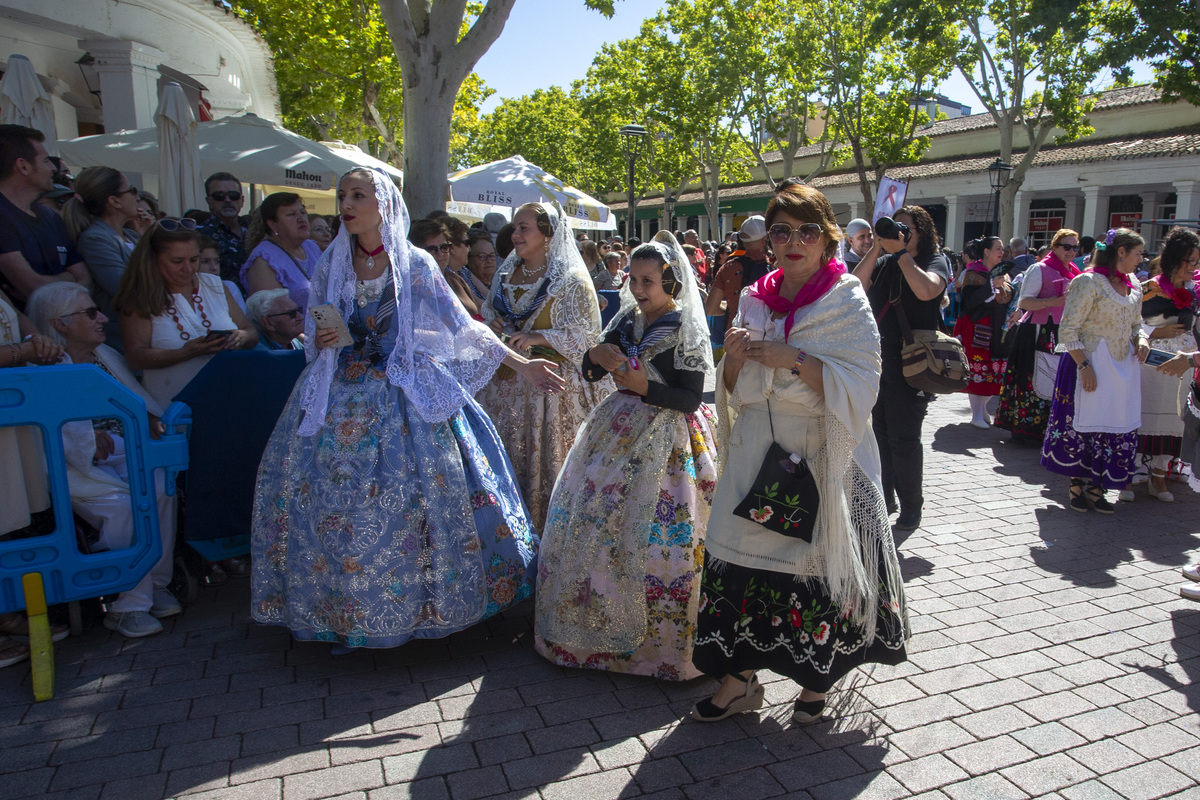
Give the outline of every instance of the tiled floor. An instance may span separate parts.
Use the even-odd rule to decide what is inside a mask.
[[[680,685],[554,667],[533,653],[529,604],[450,639],[331,659],[326,645],[293,643],[285,631],[252,625],[245,581],[209,590],[159,637],[129,643],[97,626],[59,646],[57,696],[32,705],[26,667],[0,670],[0,797],[136,799],[178,797],[260,800],[532,797],[571,800],[629,797],[754,800],[768,797],[827,798],[1200,798],[1200,604],[1178,598],[1179,568],[1197,556],[1200,500],[1184,486],[1173,486],[1178,501],[1167,506],[1140,493],[1110,517],[1065,510],[1066,482],[1041,470],[1033,448],[1009,445],[1006,434],[971,429],[965,397],[938,399],[927,423],[925,526],[900,544],[915,633],[908,664],[849,675],[832,697],[830,721],[800,729],[788,721],[796,687],[766,674],[768,709],[706,726],[685,720],[690,703],[713,690],[708,679]]]

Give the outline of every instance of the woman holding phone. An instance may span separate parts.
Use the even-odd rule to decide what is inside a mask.
[[[287,627],[297,640],[329,642],[337,654],[357,647],[390,648],[414,638],[437,638],[459,631],[530,596],[539,538],[518,492],[514,473],[496,429],[472,396],[503,362],[543,392],[558,392],[565,385],[550,362],[526,359],[506,348],[487,327],[467,316],[430,254],[406,240],[410,219],[398,189],[385,171],[356,168],[338,182],[338,202],[343,224],[312,279],[305,340],[308,363],[279,419],[261,460],[252,518],[252,616],[260,623]],[[318,327],[312,315],[328,313],[348,330],[352,343],[341,347],[338,327]]]
[[[1175,226],[1169,231],[1160,254],[1161,274],[1142,283],[1142,327],[1156,356],[1140,369],[1142,406],[1137,452],[1141,462],[1148,465],[1150,472],[1147,487],[1150,495],[1163,502],[1173,502],[1174,497],[1167,487],[1167,474],[1171,460],[1181,456],[1184,429],[1183,410],[1190,387],[1173,374],[1154,369],[1160,353],[1190,353],[1196,349],[1195,324],[1200,302],[1197,298],[1196,272],[1200,262],[1200,238],[1195,231]],[[1134,495],[1130,488],[1120,492],[1120,500],[1133,501]]]
[[[1015,441],[1032,440],[1040,443],[1044,435],[1050,402],[1036,392],[1034,383],[1037,361],[1051,360],[1055,367],[1061,355],[1054,353],[1067,290],[1071,280],[1081,272],[1071,261],[1079,250],[1079,233],[1070,229],[1060,229],[1053,235],[1050,252],[1043,259],[1026,270],[1022,279],[1018,307],[1024,312],[1016,329],[1000,393],[1000,403],[995,422],[996,427],[1011,431]]]
[[[193,219],[166,219],[155,221],[135,247],[112,302],[121,319],[119,321],[125,356],[131,370],[142,370],[142,382],[148,393],[164,408],[216,353],[225,350],[254,348],[259,335],[218,277],[198,272],[200,249]]]

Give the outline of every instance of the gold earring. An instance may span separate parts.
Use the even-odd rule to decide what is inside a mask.
[[[548,238],[545,242],[544,247],[545,252],[549,252],[548,251],[550,247],[550,241]]]

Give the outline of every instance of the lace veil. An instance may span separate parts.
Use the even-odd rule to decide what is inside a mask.
[[[690,263],[680,244],[670,232],[665,230],[659,232],[645,246],[654,247],[670,266],[682,289],[674,301],[680,316],[679,346],[675,350],[675,368],[680,370],[699,371],[709,375],[714,369],[711,340],[702,297]],[[638,307],[627,280],[620,292],[621,306],[604,331],[604,335],[614,328],[626,314]]]
[[[599,341],[601,329],[599,302],[587,267],[567,225],[562,223],[563,213],[557,203],[541,203],[549,216],[552,232],[547,255],[547,274],[551,329],[539,330],[546,338],[552,348],[574,365],[580,364],[585,352]],[[486,323],[497,317],[493,304],[496,295],[512,273],[520,259],[514,250],[496,271],[482,313]],[[521,331],[531,331],[538,315],[537,313],[525,321]]]
[[[396,303],[394,326],[397,339],[387,359],[386,372],[389,382],[404,390],[405,397],[422,419],[431,423],[447,420],[485,385],[508,352],[487,327],[471,319],[456,299],[430,254],[410,246],[406,238],[411,219],[398,189],[385,171],[358,167],[345,174],[363,174],[373,182],[381,216],[382,243],[389,258]],[[309,308],[329,302],[336,306],[345,320],[354,311],[356,278],[353,268],[355,239],[343,226],[320,260],[310,286]],[[321,429],[326,417],[330,387],[337,366],[338,352],[334,347],[318,351],[315,345],[315,322],[310,314],[305,321],[306,355],[311,366],[304,377],[301,400],[304,416],[298,432],[309,437]]]

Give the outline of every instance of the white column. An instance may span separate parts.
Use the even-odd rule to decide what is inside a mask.
[[[1108,216],[1107,211],[1108,207],[1109,187],[1089,186],[1083,188],[1084,201],[1083,216],[1079,232],[1081,236],[1092,236],[1102,240],[1107,228]]]
[[[1140,193],[1142,201],[1142,220],[1156,219],[1158,214],[1158,206],[1161,201],[1161,193],[1154,191]],[[1139,229],[1146,242],[1146,248],[1150,250],[1157,250],[1157,241],[1159,237],[1160,227],[1144,224]]]
[[[697,232],[699,240],[703,241],[709,238],[708,233],[710,226],[710,221],[709,216],[706,214],[700,217]]]
[[[731,213],[721,214],[721,237],[720,241],[723,241],[724,235],[733,229],[733,223],[734,215]]]
[[[947,211],[946,222],[946,240],[945,245],[949,250],[960,251],[963,243],[964,211],[964,205],[960,197],[956,195],[946,195],[944,199]]]
[[[1191,180],[1173,182],[1177,195],[1176,211],[1175,215],[1176,219],[1186,219],[1195,220],[1200,218],[1200,181]]]
[[[861,200],[852,200],[848,202],[850,213],[850,219],[860,218],[864,218],[862,211],[863,204]]]
[[[1068,194],[1063,197],[1065,205],[1063,216],[1063,227],[1078,231],[1081,226],[1080,213],[1080,196],[1073,194]]]
[[[1014,223],[1013,236],[1028,239],[1029,229],[1030,202],[1032,198],[1030,193],[1020,190],[1015,194],[1014,201]]]
[[[167,59],[165,53],[153,47],[136,42],[113,39],[78,40],[78,46],[94,57],[101,88],[102,105],[105,130],[110,133],[154,126],[153,115],[158,103],[157,84],[159,78],[158,65]]]

